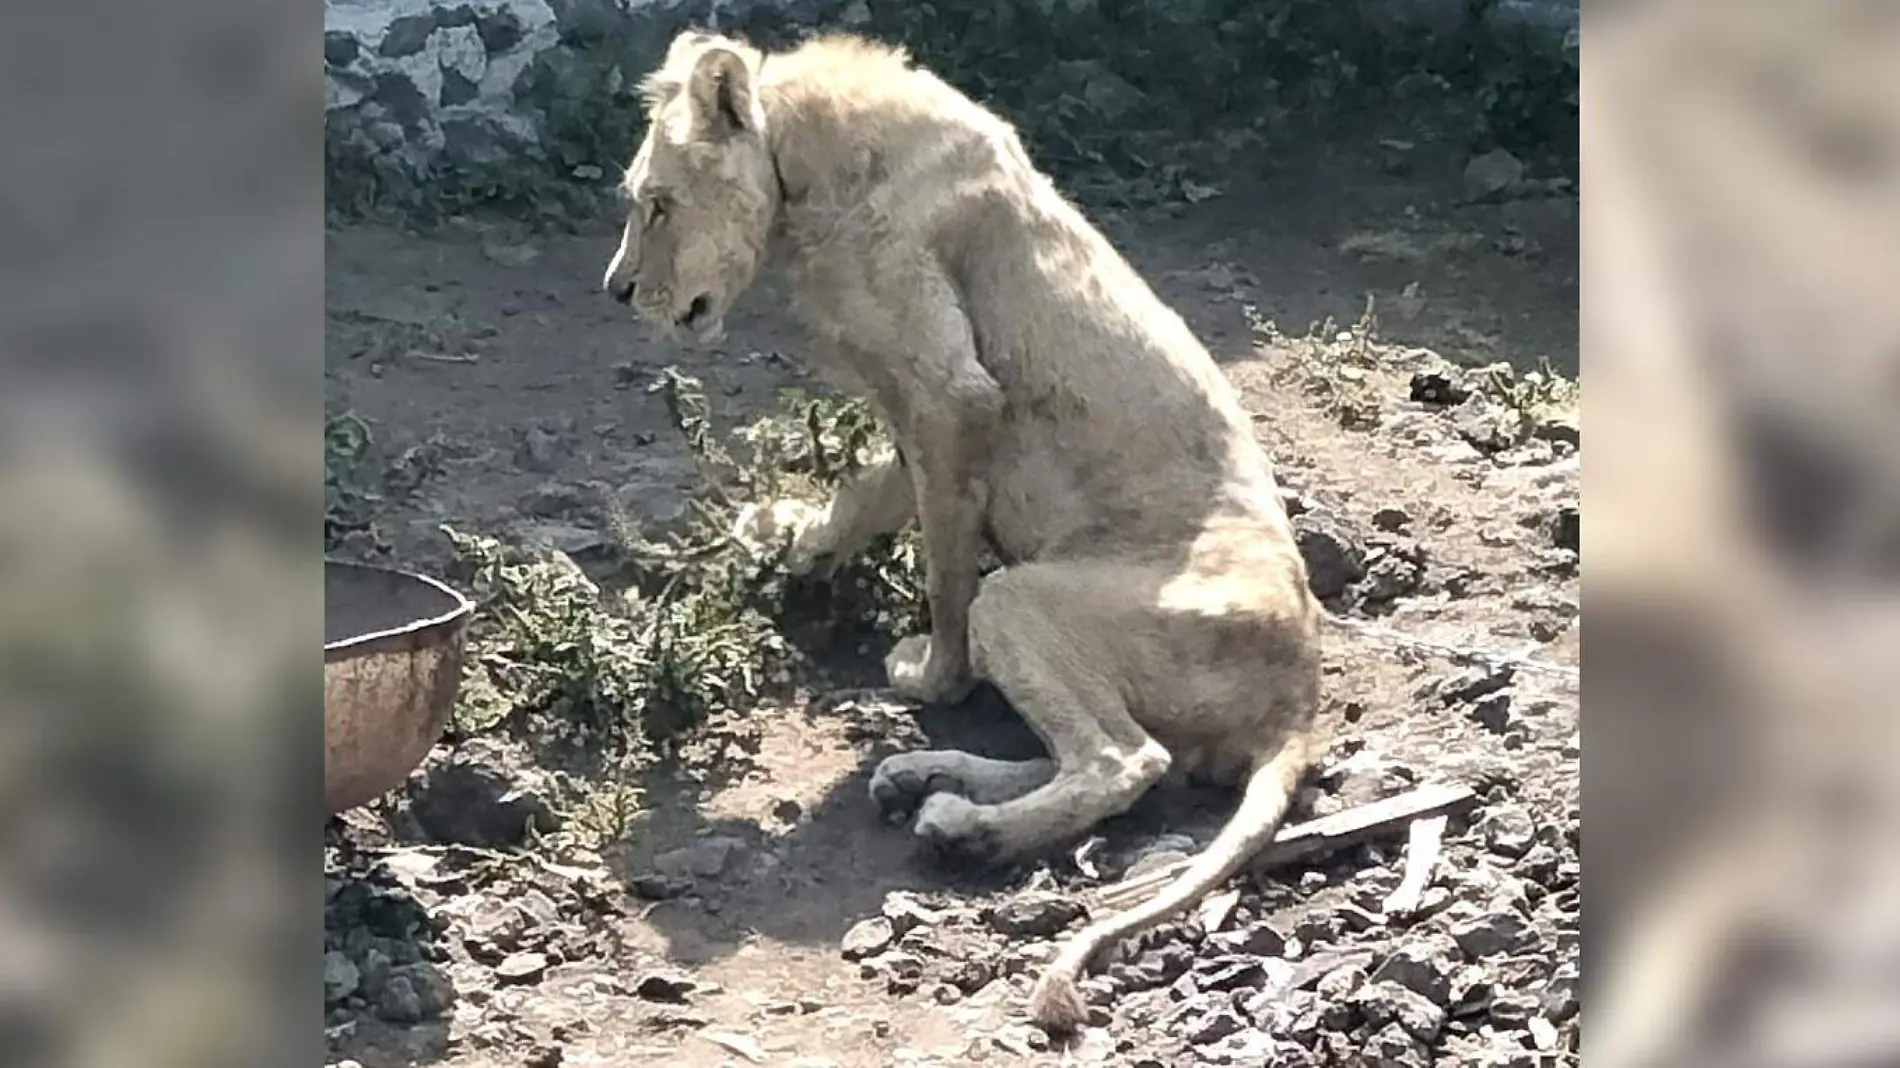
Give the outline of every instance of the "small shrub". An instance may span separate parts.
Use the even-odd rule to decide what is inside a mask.
[[[914,530],[880,540],[855,559],[839,561],[828,579],[792,579],[781,568],[783,546],[751,547],[733,536],[733,526],[743,505],[790,497],[818,502],[842,480],[894,447],[865,402],[784,391],[778,411],[721,436],[700,381],[668,367],[649,388],[662,396],[671,420],[700,465],[707,486],[685,531],[661,543],[650,542],[623,524],[620,535],[648,587],[676,587],[719,596],[754,611],[781,627],[823,616],[837,631],[900,634],[928,627],[923,601],[920,547]]]
[[[324,549],[326,554],[336,552],[354,543],[367,540],[373,545],[378,544],[372,520],[373,507],[380,499],[364,478],[364,468],[373,440],[368,424],[352,412],[327,417],[324,438]]]
[[[673,591],[650,602],[617,607],[567,555],[552,550],[532,555],[508,548],[498,540],[446,528],[458,570],[482,605],[486,622],[478,659],[517,712],[554,711],[569,740],[588,750],[617,752],[665,746],[711,713],[741,707],[760,694],[758,662],[769,659],[776,644],[761,620],[750,618],[740,606],[702,590]]]
[[[1493,399],[1518,412],[1530,425],[1576,413],[1580,404],[1580,386],[1575,380],[1567,379],[1555,370],[1547,359],[1540,359],[1538,368],[1521,372],[1508,363],[1499,362],[1480,369],[1478,386]]]
[[[1359,319],[1344,330],[1331,318],[1309,325],[1304,335],[1295,337],[1282,333],[1274,322],[1263,318],[1251,304],[1243,309],[1259,343],[1289,354],[1306,390],[1348,429],[1370,429],[1379,425],[1382,401],[1372,375],[1380,357],[1376,303],[1370,294]]]
[[[663,539],[648,539],[624,516],[615,525],[633,583],[622,596],[611,596],[566,555],[553,550],[530,552],[446,525],[455,575],[479,601],[458,725],[464,735],[509,723],[527,725],[558,761],[588,771],[586,787],[572,791],[568,806],[589,839],[618,836],[639,806],[638,772],[716,716],[744,711],[791,681],[798,656],[788,634],[815,619],[853,634],[902,634],[925,625],[916,536],[890,537],[822,580],[793,580],[782,570],[780,547],[751,546],[731,533],[741,503],[789,494],[820,495],[890,444],[864,404],[788,393],[778,413],[722,434],[699,381],[670,368],[655,382],[675,426],[701,465],[706,485],[684,530]]]

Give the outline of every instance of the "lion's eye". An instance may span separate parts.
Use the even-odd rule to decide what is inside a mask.
[[[655,199],[649,203],[648,214],[648,223],[652,224],[660,222],[667,213],[667,205],[663,200]]]

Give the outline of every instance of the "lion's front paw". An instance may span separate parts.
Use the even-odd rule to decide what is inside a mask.
[[[787,573],[798,577],[811,576],[823,579],[831,576],[839,563],[836,546],[828,528],[815,519],[799,527],[791,540],[784,563]]]
[[[899,640],[885,658],[885,667],[890,685],[900,696],[921,701],[920,693],[923,688],[925,672],[929,659],[931,644],[928,635],[912,635]]]
[[[929,846],[942,858],[961,864],[984,866],[1000,862],[1006,855],[1005,844],[999,832],[992,824],[984,808],[955,793],[934,793],[925,798],[919,809],[914,832],[918,839]]]
[[[811,503],[794,499],[780,499],[767,504],[749,504],[743,507],[733,522],[731,536],[756,554],[770,553],[783,548],[786,552],[784,566],[792,575],[802,575],[811,571],[822,561],[828,548],[816,534],[820,529],[821,510]]]
[[[936,655],[930,637],[926,635],[914,635],[900,640],[886,657],[885,666],[891,688],[906,699],[929,703],[953,704],[967,697],[976,684],[966,665],[946,665]]]

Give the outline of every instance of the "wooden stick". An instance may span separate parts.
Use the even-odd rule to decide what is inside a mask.
[[[1385,836],[1420,819],[1454,814],[1475,807],[1479,797],[1467,786],[1452,784],[1431,784],[1392,797],[1282,829],[1271,844],[1261,851],[1249,866],[1254,871],[1266,870],[1314,855],[1328,853]],[[1193,861],[1193,857],[1171,863],[1096,892],[1096,907],[1113,910],[1137,903],[1177,877]]]
[[[1410,825],[1402,879],[1399,885],[1383,902],[1383,911],[1389,916],[1409,915],[1419,908],[1430,881],[1432,870],[1441,852],[1442,839],[1448,820],[1447,816],[1441,814],[1413,820]]]

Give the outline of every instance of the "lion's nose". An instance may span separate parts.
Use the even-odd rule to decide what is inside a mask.
[[[630,304],[636,290],[636,283],[630,279],[623,280],[609,278],[606,291],[613,300],[624,305]]]

